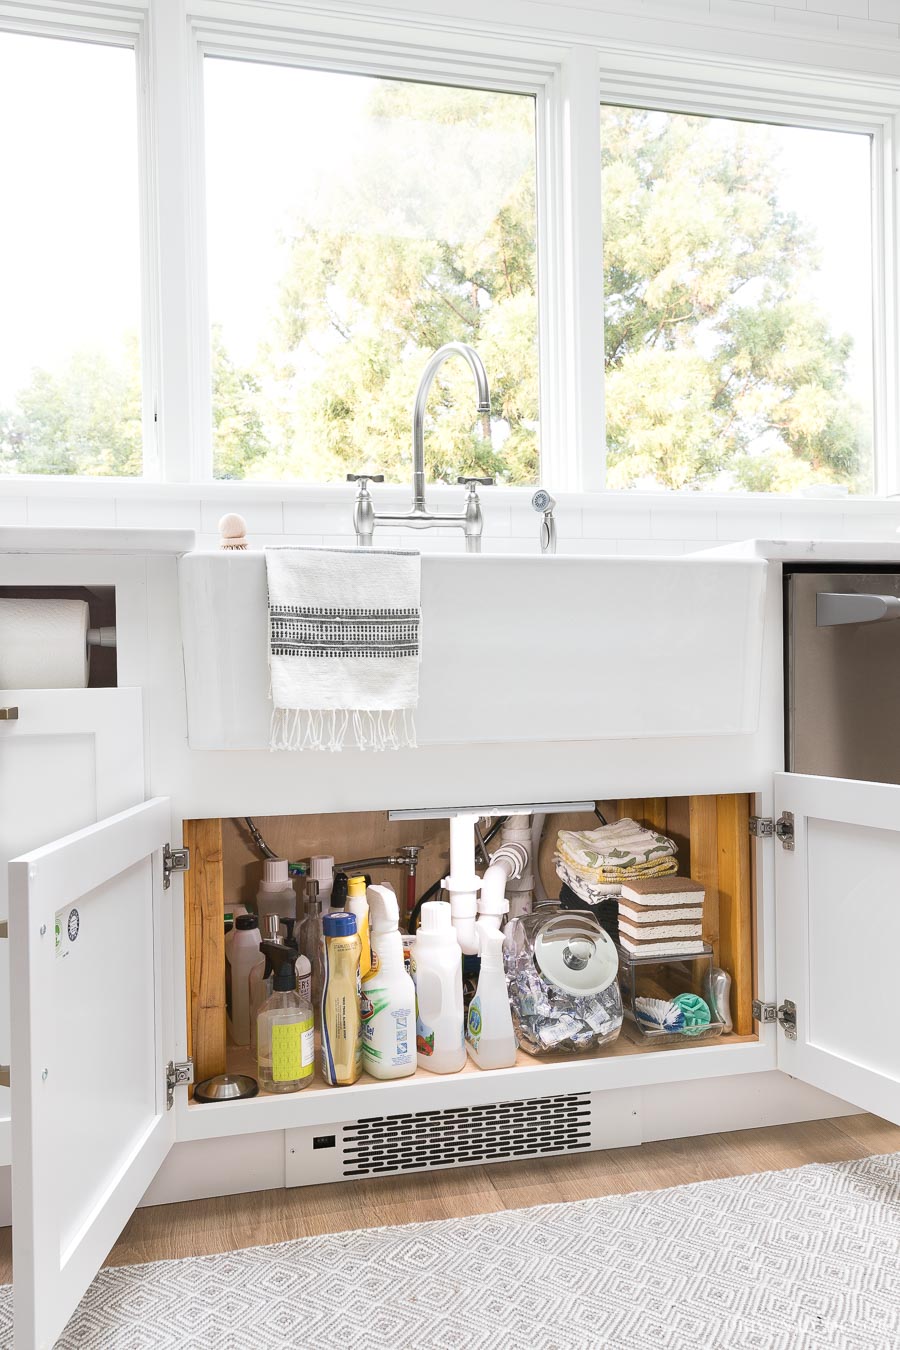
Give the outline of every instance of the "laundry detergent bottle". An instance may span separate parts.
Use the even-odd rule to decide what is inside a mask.
[[[462,954],[452,922],[450,906],[444,901],[430,901],[422,905],[420,925],[413,950],[412,961],[417,999],[416,1041],[418,1066],[436,1073],[456,1073],[466,1064],[462,971]]]
[[[491,924],[479,921],[476,925],[480,948],[480,970],[476,992],[470,1003],[466,1023],[466,1042],[468,1054],[481,1069],[509,1068],[515,1064],[517,1049],[502,955],[504,935]]]
[[[371,885],[367,890],[371,943],[371,968],[361,982],[362,1060],[364,1070],[376,1078],[386,1080],[412,1075],[416,1070],[416,998],[414,982],[405,967],[403,941],[399,929],[399,905],[393,889],[386,885]]]

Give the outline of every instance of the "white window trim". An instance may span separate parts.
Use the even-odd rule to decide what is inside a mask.
[[[780,62],[775,41],[756,36],[746,44],[757,57],[720,56],[723,34],[705,31],[711,51],[697,56],[649,44],[647,22],[568,10],[558,32],[534,38],[503,0],[482,0],[477,17],[441,13],[439,0],[377,21],[339,0],[84,0],[0,0],[0,28],[135,46],[139,77],[144,316],[143,321],[145,475],[141,480],[31,477],[0,479],[0,496],[174,497],[183,489],[191,496],[339,500],[347,491],[335,485],[212,481],[202,148],[202,59],[208,52],[420,79],[439,79],[535,94],[541,152],[538,159],[542,476],[552,491],[587,501],[647,500],[676,507],[790,503],[793,499],[767,494],[604,493],[602,267],[600,232],[600,101],[645,101],[688,111],[796,120],[800,124],[871,129],[876,147],[875,200],[875,362],[879,496],[810,500],[810,508],[843,511],[900,493],[900,435],[898,249],[896,168],[900,141],[900,97],[889,77],[820,68],[829,45],[816,38],[792,40],[792,54],[808,53],[808,66]],[[493,496],[521,502],[527,489],[500,488]],[[599,34],[602,29],[619,35],[614,43]]]

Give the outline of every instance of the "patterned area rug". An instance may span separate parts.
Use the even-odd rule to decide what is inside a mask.
[[[328,1235],[214,1256],[107,1269],[97,1277],[59,1343],[58,1350],[327,1350],[361,1344],[371,1350],[594,1350],[895,1350],[900,1343],[900,1160],[900,1154],[686,1185],[677,1188],[451,1220]],[[7,1286],[0,1289],[0,1345],[11,1344],[11,1295]]]

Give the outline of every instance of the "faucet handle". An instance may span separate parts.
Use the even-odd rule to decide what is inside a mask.
[[[466,485],[470,492],[474,492],[475,488],[479,485],[486,486],[494,486],[495,480],[493,477],[459,476],[457,480],[458,485]]]
[[[351,482],[361,482],[363,491],[369,481],[379,483],[384,482],[384,474],[378,474],[366,473],[356,474],[348,473],[346,476],[346,481]]]

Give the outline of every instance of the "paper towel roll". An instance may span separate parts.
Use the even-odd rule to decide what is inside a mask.
[[[87,602],[77,599],[0,598],[0,689],[80,688],[87,687],[89,671],[87,640],[89,609]]]

